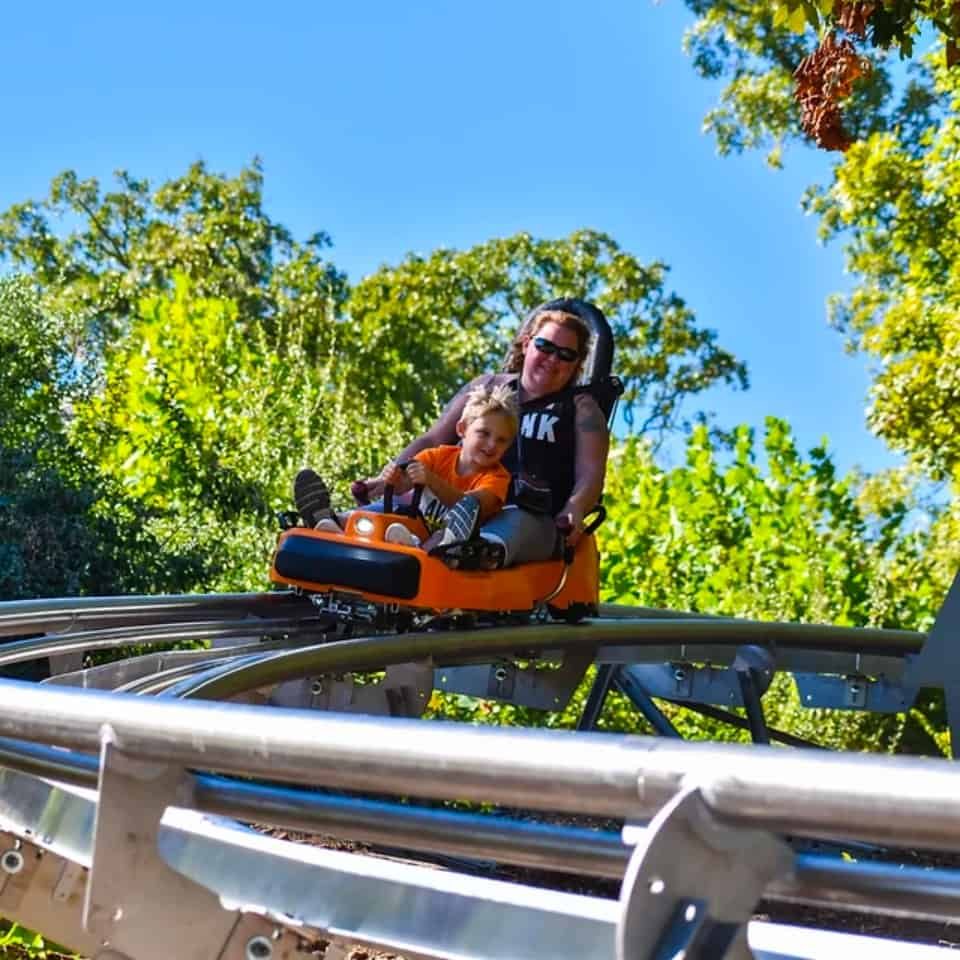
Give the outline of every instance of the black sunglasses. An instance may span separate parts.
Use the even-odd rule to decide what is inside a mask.
[[[535,337],[533,341],[534,345],[539,352],[548,355],[556,354],[560,360],[569,363],[576,361],[580,355],[578,351],[571,348],[559,346],[547,338],[541,337]]]

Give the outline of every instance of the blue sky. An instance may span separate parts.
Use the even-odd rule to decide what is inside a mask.
[[[880,469],[896,460],[863,426],[868,375],[862,360],[845,356],[841,337],[826,326],[824,297],[848,284],[839,247],[818,247],[815,222],[798,209],[802,189],[829,172],[829,157],[807,150],[788,150],[786,172],[771,173],[759,154],[721,159],[699,129],[718,89],[696,77],[680,46],[690,16],[679,0],[627,0],[449,3],[171,3],[159,4],[8,4],[2,29],[0,207],[45,193],[50,179],[64,168],[105,179],[118,167],[156,182],[179,174],[201,157],[214,170],[233,173],[256,155],[265,163],[267,210],[302,239],[319,228],[332,234],[332,259],[354,279],[411,251],[426,253],[439,246],[463,247],[522,230],[557,238],[583,226],[603,230],[642,260],[662,259],[671,266],[670,285],[750,368],[750,391],[713,390],[705,401],[722,424],[761,423],[768,413],[788,418],[805,448],[827,435],[840,468]]]

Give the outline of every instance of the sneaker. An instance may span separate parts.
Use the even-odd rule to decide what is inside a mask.
[[[322,479],[313,469],[307,468],[300,471],[296,476],[293,489],[295,506],[304,521],[304,525],[310,528],[316,528],[318,523],[322,520],[330,520],[336,523],[336,518],[330,507],[330,492]]]
[[[466,495],[459,500],[449,509],[444,517],[442,527],[433,534],[424,544],[424,549],[431,554],[440,552],[451,545],[465,542],[476,536],[479,526],[481,507],[480,503],[474,496]]]
[[[336,520],[331,517],[323,517],[315,524],[313,529],[324,532],[341,534],[345,531]]]
[[[412,547],[418,547],[422,544],[420,538],[411,532],[404,524],[397,522],[392,522],[386,529],[384,536],[385,542],[395,543]]]

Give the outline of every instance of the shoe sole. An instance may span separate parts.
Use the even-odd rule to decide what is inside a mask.
[[[304,469],[297,474],[294,484],[294,500],[297,511],[303,519],[306,526],[313,528],[321,519],[333,517],[330,508],[330,493],[322,478],[314,471],[310,469]]]

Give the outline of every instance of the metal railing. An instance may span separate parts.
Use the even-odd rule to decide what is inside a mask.
[[[664,723],[658,737],[497,728],[223,702],[232,697],[266,700],[288,684],[302,684],[295,704],[315,705],[353,671],[378,670],[405,670],[416,697],[383,697],[382,710],[417,715],[430,688],[455,690],[536,705],[560,704],[594,661],[599,673],[580,723],[593,726],[611,687],[643,704],[659,730],[654,697],[743,705],[754,740],[768,737],[760,698],[774,670],[811,671],[816,694],[848,707],[896,708],[933,675],[956,704],[960,669],[948,641],[960,624],[957,583],[928,639],[919,634],[730,620],[664,611],[607,608],[591,623],[345,638],[303,598],[290,594],[37,601],[0,605],[0,635],[38,634],[0,646],[0,665],[135,644],[147,648],[187,639],[218,644],[216,650],[161,653],[53,676],[49,685],[0,680],[0,910],[99,960],[182,957],[262,960],[311,956],[325,942],[330,960],[345,943],[373,944],[411,957],[610,958],[792,958],[875,955],[880,948],[899,959],[932,955],[936,949],[823,932],[807,933],[750,920],[759,899],[943,922],[960,921],[960,874],[951,869],[904,866],[894,860],[896,848],[960,852],[960,771],[949,761],[678,741]],[[406,860],[292,844],[263,834],[268,827],[327,835],[403,855]],[[853,849],[857,859],[793,850],[785,837],[832,841]],[[565,893],[543,875],[580,875],[585,893]],[[163,692],[161,698],[74,688],[81,685]],[[442,858],[444,870],[409,862],[410,857]],[[540,875],[501,879],[506,866]]]
[[[446,946],[420,929],[414,955],[461,955],[467,928],[478,922],[506,924],[518,941],[495,949],[470,941],[471,956],[529,956],[545,932],[555,956],[651,956],[665,937],[690,935],[689,957],[696,956],[697,936],[734,947],[759,897],[846,904],[887,912],[960,920],[960,882],[955,874],[793,855],[777,836],[787,833],[960,850],[960,771],[949,761],[816,753],[730,745],[675,743],[660,739],[534,730],[483,729],[402,719],[362,717],[207,702],[188,703],[3,681],[0,685],[0,729],[7,736],[0,757],[9,771],[0,783],[0,821],[7,832],[18,823],[20,847],[11,847],[13,866],[24,844],[89,870],[85,926],[130,957],[169,956],[183,898],[204,904],[195,921],[216,932],[198,939],[199,956],[220,956],[256,918],[267,933],[251,933],[243,944],[305,925],[318,936],[334,934],[399,950],[408,949],[401,917],[369,926],[366,914],[349,928],[317,922],[317,908],[283,891],[308,867],[323,875],[329,904],[345,909],[345,893],[429,904],[435,924],[456,903],[464,915]],[[449,873],[428,883],[422,867],[371,866],[369,858],[298,848],[294,855],[245,832],[223,832],[223,823],[194,817],[163,833],[158,823],[169,807],[183,807],[418,850],[624,879],[619,901],[550,893],[541,903],[532,888]],[[613,833],[342,797],[211,776],[212,771],[406,797],[450,798],[556,812],[613,816],[629,824],[653,816],[652,825]],[[645,913],[671,850],[680,865],[706,856],[709,863],[668,880],[669,902],[701,917],[713,934],[697,934],[669,910],[636,931],[638,912]],[[236,864],[253,856],[283,880],[267,905],[256,899],[256,883],[237,904],[258,906],[224,920],[222,899],[238,896]],[[152,891],[131,892],[158,842]],[[95,795],[46,784],[35,777],[99,786]],[[729,903],[730,870],[740,875],[741,902]],[[193,884],[217,895],[198,902]],[[278,910],[288,918],[279,928],[271,918]]]

